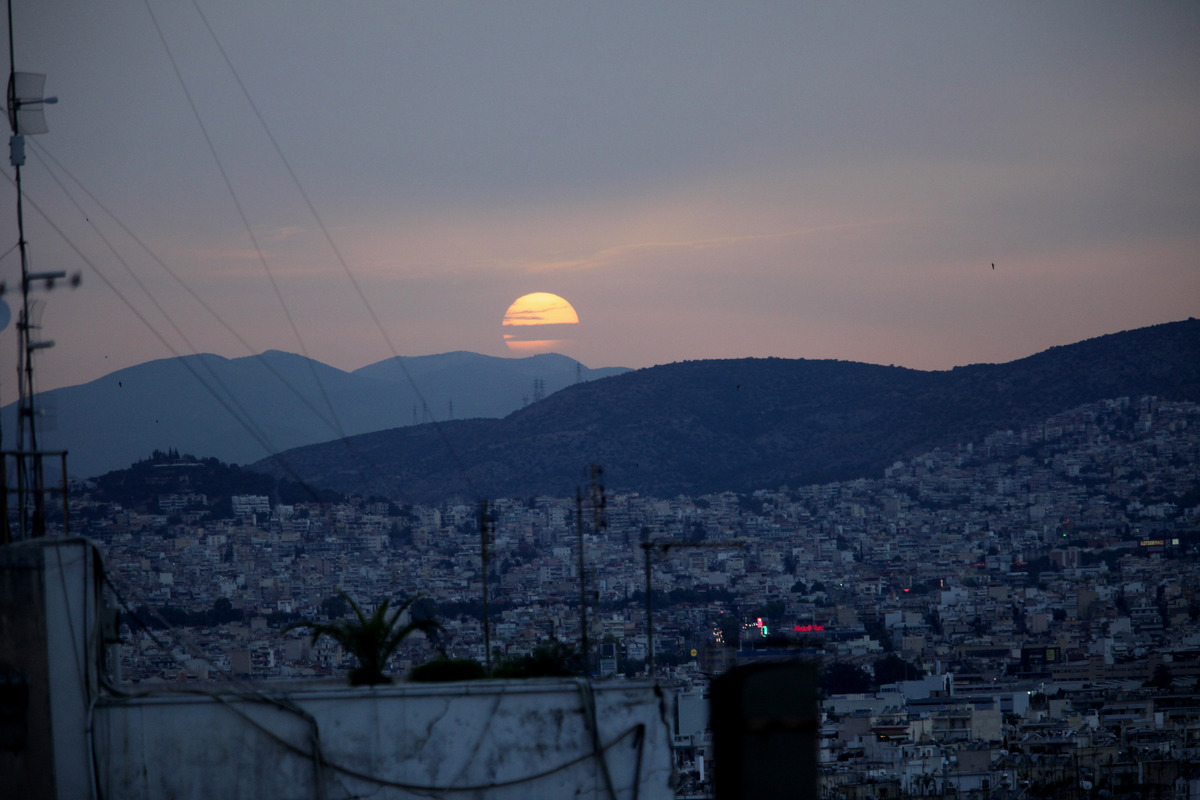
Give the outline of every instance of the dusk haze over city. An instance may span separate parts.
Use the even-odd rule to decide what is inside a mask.
[[[1200,800],[1200,3],[1188,2],[482,2],[395,0],[5,0],[10,72],[5,99],[10,138],[0,202],[0,643],[0,795],[41,800],[468,798],[475,800],[1053,800]]]
[[[1199,95],[1195,88],[1200,12],[1189,3],[881,4],[864,7],[819,3],[485,4],[250,2],[225,5],[47,1],[13,4],[15,68],[45,74],[47,133],[28,138],[26,232],[34,268],[83,273],[79,289],[54,291],[40,320],[56,347],[36,362],[40,389],[79,384],[142,361],[202,351],[235,358],[277,348],[349,370],[387,358],[464,350],[509,357],[500,321],[516,298],[539,291],[561,296],[579,313],[576,335],[560,351],[592,367],[641,367],[690,359],[759,356],[829,358],[930,369],[1019,358],[1052,346],[1194,315],[1200,298]],[[11,250],[0,265],[13,304],[18,260]],[[11,325],[0,337],[7,364],[14,348]],[[0,197],[0,214],[12,219],[13,191]],[[11,401],[8,369],[0,390]]]

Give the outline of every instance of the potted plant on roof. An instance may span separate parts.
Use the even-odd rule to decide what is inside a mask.
[[[314,645],[321,636],[328,636],[338,643],[357,660],[358,665],[348,673],[350,684],[354,686],[388,684],[392,682],[392,678],[384,674],[383,670],[388,660],[406,637],[416,631],[432,635],[442,628],[437,622],[428,618],[414,619],[401,623],[402,616],[419,599],[420,595],[407,599],[394,609],[390,608],[390,600],[385,600],[369,617],[346,592],[339,592],[353,611],[353,618],[323,622],[302,621],[288,625],[284,631],[301,628],[311,630]]]

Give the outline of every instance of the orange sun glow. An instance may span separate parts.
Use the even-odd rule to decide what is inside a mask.
[[[504,340],[510,351],[529,354],[550,352],[570,343],[574,328],[567,328],[579,324],[578,315],[569,302],[555,294],[540,292],[522,296],[511,304],[503,317]]]

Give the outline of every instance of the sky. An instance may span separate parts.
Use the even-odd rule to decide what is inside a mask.
[[[1020,358],[1056,345],[1197,315],[1200,295],[1200,3],[1042,3],[568,2],[443,3],[367,0],[109,0],[13,0],[16,69],[46,74],[48,133],[30,138],[22,178],[31,270],[81,272],[81,286],[37,293],[39,337],[57,342],[35,359],[38,390],[83,383],[140,362],[201,351],[236,357],[278,348],[350,370],[387,358],[464,350],[509,357],[500,322],[513,300],[532,291],[558,294],[576,309],[580,322],[563,352],[590,367],[641,367],[690,359],[747,357],[830,358],[931,369]],[[0,185],[1,277],[13,306],[19,277],[13,168]],[[16,333],[11,323],[0,334],[0,404],[15,400]]]

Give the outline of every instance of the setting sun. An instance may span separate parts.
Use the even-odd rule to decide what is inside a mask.
[[[549,352],[571,342],[574,329],[564,327],[577,325],[579,321],[577,313],[568,301],[555,294],[540,292],[524,295],[513,302],[505,313],[502,323],[505,343],[511,351],[528,354]]]

